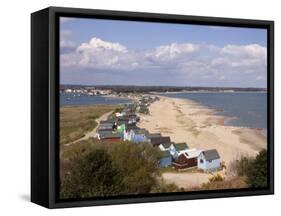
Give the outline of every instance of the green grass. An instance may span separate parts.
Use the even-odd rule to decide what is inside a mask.
[[[60,145],[65,144],[76,140],[83,137],[85,133],[89,132],[97,126],[97,122],[95,120],[105,113],[115,110],[117,106],[115,105],[95,105],[93,106],[80,106],[64,107],[60,109]]]

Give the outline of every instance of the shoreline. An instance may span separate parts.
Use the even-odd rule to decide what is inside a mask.
[[[266,91],[172,91],[168,92],[151,92],[152,94],[156,94],[165,95],[165,94],[169,95],[173,94],[190,93],[231,93],[229,94],[236,93],[269,93]]]
[[[199,96],[199,99],[195,98],[192,98],[193,93],[197,94],[204,93],[202,94],[209,93],[207,94],[218,93],[224,94],[247,93],[254,93],[263,94],[263,92],[184,92],[179,92],[179,96],[181,93],[184,94],[191,94],[191,98],[190,97],[184,98],[186,97],[177,97],[178,93],[174,94],[175,93],[155,94],[160,97],[171,98],[189,100],[211,110],[214,110],[214,115],[219,116],[223,116],[225,120],[225,125],[238,127],[243,128],[260,129],[264,131],[263,135],[265,135],[266,137],[267,131],[267,127],[265,123],[263,122],[258,122],[257,125],[254,123],[241,121],[241,116],[236,118],[235,114],[231,113],[232,112],[228,113],[229,109],[225,109],[223,106],[219,105],[215,105],[209,102],[201,101]],[[172,95],[177,95],[175,96]],[[238,111],[239,113],[239,108]]]
[[[216,115],[216,110],[189,99],[183,99],[161,96],[157,95],[160,99],[149,106],[150,115],[141,115],[141,121],[138,125],[143,128],[145,128],[152,133],[161,133],[165,136],[170,136],[174,142],[186,142],[190,148],[205,149],[210,149],[215,148],[220,153],[221,159],[227,166],[242,156],[254,157],[262,149],[267,147],[266,137],[262,133],[262,129],[233,126],[224,124],[228,117],[220,115]]]

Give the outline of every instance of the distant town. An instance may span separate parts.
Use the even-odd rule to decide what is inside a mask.
[[[193,87],[171,86],[145,86],[123,85],[101,85],[97,86],[79,85],[60,85],[60,93],[75,93],[79,94],[98,95],[107,95],[127,93],[156,93],[183,92],[267,92],[266,88],[254,88],[248,87],[249,88],[226,87]]]

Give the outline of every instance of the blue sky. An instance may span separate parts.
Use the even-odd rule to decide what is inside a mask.
[[[61,83],[78,84],[115,84],[156,85],[197,86],[222,86],[245,87],[266,87],[266,30],[249,28],[217,27],[209,26],[155,23],[128,21],[100,20],[96,19],[61,18],[60,30],[61,34],[60,42],[61,52]]]

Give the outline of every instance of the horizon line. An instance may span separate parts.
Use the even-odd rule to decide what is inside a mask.
[[[222,86],[224,87],[220,86],[185,86],[167,85],[140,85],[122,84],[59,84],[60,86],[64,85],[75,86],[89,86],[87,87],[96,86],[122,86],[139,87],[169,87],[186,88],[242,88],[240,89],[247,88],[266,89],[268,88],[266,87],[236,87],[230,86],[232,87]]]

